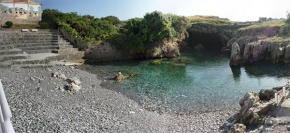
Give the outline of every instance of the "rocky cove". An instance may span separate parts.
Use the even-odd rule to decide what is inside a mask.
[[[146,132],[262,132],[280,132],[289,131],[289,96],[282,96],[284,86],[288,95],[289,87],[289,65],[288,44],[288,29],[286,24],[271,26],[260,26],[238,23],[234,24],[226,20],[226,24],[217,24],[195,23],[185,29],[178,27],[176,22],[159,12],[147,13],[145,19],[150,20],[151,16],[159,18],[163,27],[168,29],[161,32],[156,32],[156,27],[150,30],[150,24],[137,18],[129,20],[133,27],[120,26],[119,32],[111,35],[114,39],[110,39],[104,32],[102,35],[103,39],[84,36],[84,32],[77,31],[72,26],[80,28],[78,23],[70,25],[65,22],[58,23],[59,27],[58,31],[45,31],[28,34],[18,31],[6,31],[2,37],[4,45],[1,52],[15,55],[1,58],[5,67],[0,70],[3,83],[13,115],[12,121],[17,132]],[[47,48],[50,53],[40,58],[34,52],[43,52],[43,48]],[[35,39],[44,46],[30,48]],[[51,41],[53,46],[49,47],[39,37]],[[109,22],[96,19],[94,24],[107,24]],[[176,19],[184,20],[184,17],[168,15]],[[274,97],[278,93],[280,103],[276,103]],[[15,35],[24,35],[21,39]],[[7,42],[14,42],[7,46]],[[22,57],[16,54],[23,53]],[[41,66],[45,68],[32,68]],[[114,28],[118,26],[111,24]],[[30,41],[21,42],[26,39]],[[89,16],[84,17],[88,20]],[[134,27],[135,22],[138,26]],[[135,32],[127,32],[131,30]]]

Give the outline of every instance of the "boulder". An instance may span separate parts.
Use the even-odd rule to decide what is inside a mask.
[[[79,91],[81,88],[82,87],[74,83],[70,83],[72,84],[66,85],[66,87],[69,91],[74,93]]]
[[[232,44],[231,54],[230,59],[230,65],[233,66],[241,64],[240,63],[241,58],[240,57],[240,48],[237,42],[234,42],[236,43]]]
[[[272,99],[273,97],[274,99],[275,94],[277,91],[273,89],[262,89],[259,94],[260,101],[261,100],[267,100],[268,101]]]
[[[59,72],[55,72],[50,75],[55,78],[66,79],[66,76],[63,74]]]
[[[66,79],[66,81],[70,83],[70,84],[73,83],[77,85],[79,85],[81,83],[79,79],[75,77],[71,78]]]
[[[201,44],[199,44],[194,47],[196,50],[203,50],[204,48],[205,47]]]
[[[230,130],[231,133],[245,133],[246,131],[246,126],[243,124],[237,123],[231,127]]]

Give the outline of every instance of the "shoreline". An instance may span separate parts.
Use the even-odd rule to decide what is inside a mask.
[[[101,81],[98,76],[79,69],[74,69],[67,67],[54,67],[45,69],[41,68],[28,68],[17,71],[13,71],[10,69],[0,68],[1,73],[0,78],[3,79],[4,89],[12,114],[12,121],[14,129],[18,132],[57,131],[64,132],[137,132],[135,131],[167,132],[171,131],[178,132],[202,132],[206,131],[215,132],[219,132],[222,125],[229,118],[234,115],[238,111],[231,110],[202,113],[198,113],[189,115],[181,114],[159,113],[155,111],[149,111],[143,108],[140,104],[119,92],[108,89],[101,86]],[[51,72],[59,71],[69,77],[76,77],[81,80],[82,89],[74,94],[56,89],[56,85],[60,84],[64,85],[68,83],[60,79],[51,78]],[[39,77],[41,80],[32,77]]]

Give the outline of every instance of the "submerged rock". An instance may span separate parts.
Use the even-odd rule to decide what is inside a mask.
[[[162,60],[154,60],[152,61],[151,62],[152,65],[157,65],[161,64]]]
[[[201,44],[199,44],[194,47],[196,50],[203,50],[204,48],[205,47]]]
[[[116,76],[115,78],[117,82],[122,82],[126,77],[121,74],[123,73],[119,72]]]
[[[120,71],[118,74],[116,74],[115,80],[119,83],[128,78],[132,78],[140,76],[142,74],[137,73],[133,73],[128,76],[124,76]]]

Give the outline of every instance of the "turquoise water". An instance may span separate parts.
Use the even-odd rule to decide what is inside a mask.
[[[182,53],[181,57],[173,59],[157,59],[160,64],[153,65],[151,60],[131,60],[108,62],[104,62],[92,65],[84,65],[79,68],[97,74],[108,81],[104,84],[109,88],[119,91],[143,105],[150,108],[161,109],[167,111],[171,110],[180,111],[208,111],[224,109],[232,107],[238,107],[238,103],[247,91],[258,91],[261,89],[284,85],[288,80],[290,68],[289,64],[272,64],[268,62],[261,62],[234,68],[229,67],[229,55],[225,54],[208,52],[188,51]],[[114,76],[120,71],[125,75],[136,73],[142,74],[140,76],[128,79],[121,83],[115,83],[114,80],[108,80]]]

